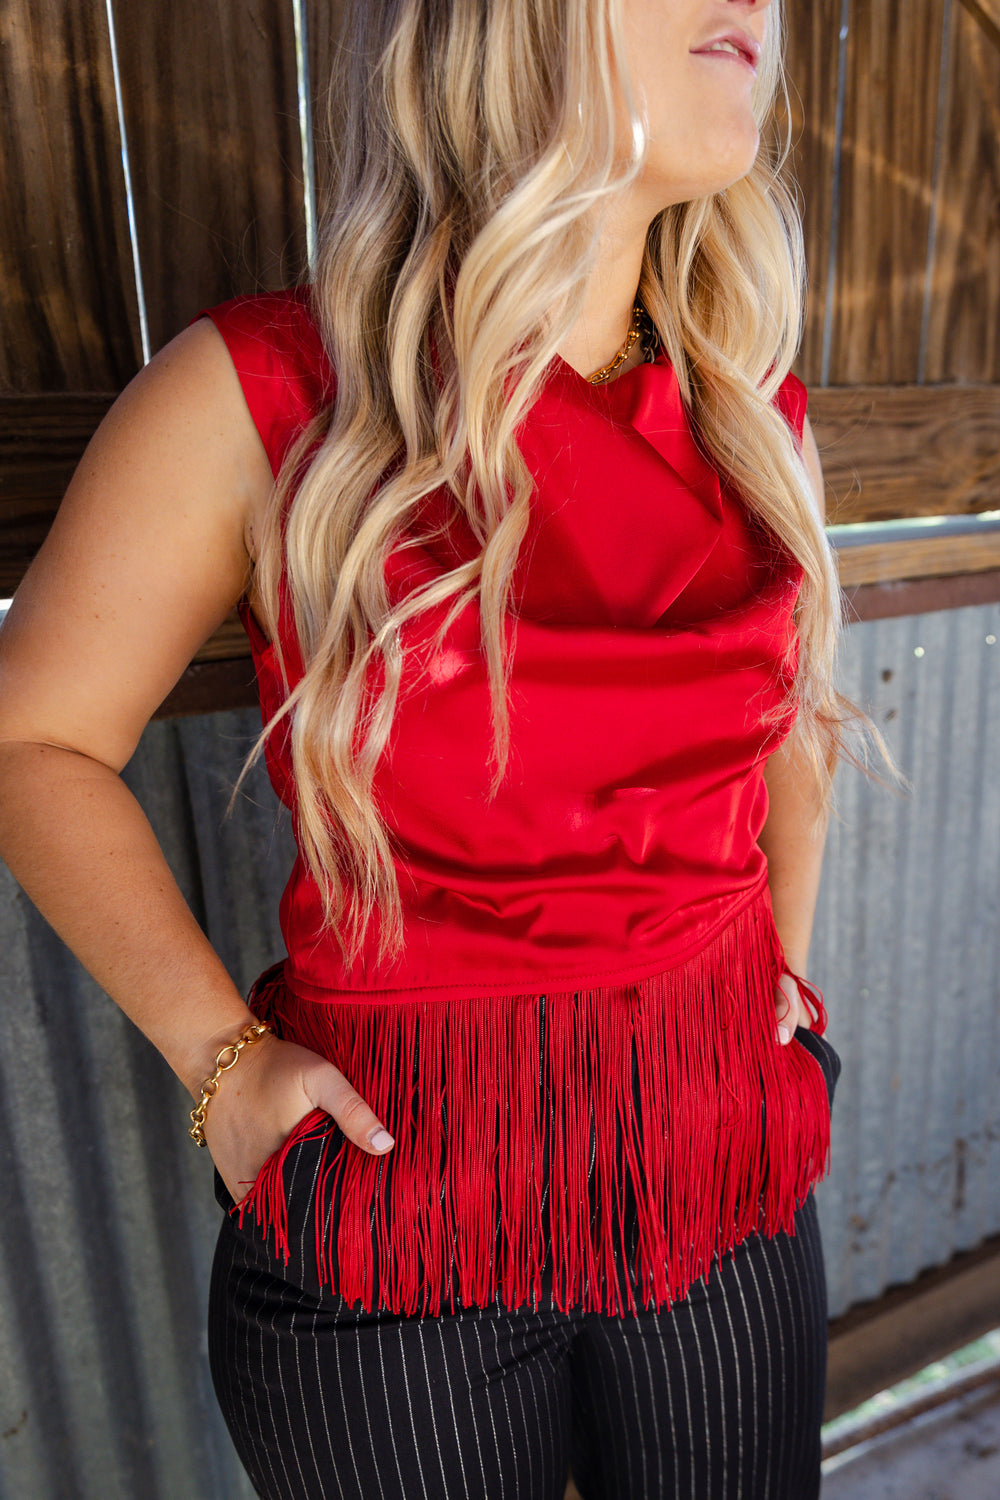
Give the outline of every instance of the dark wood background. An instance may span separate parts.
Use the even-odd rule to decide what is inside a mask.
[[[38,545],[88,434],[142,360],[138,263],[151,348],[158,348],[203,307],[238,292],[287,286],[306,264],[303,170],[293,0],[172,0],[169,6],[114,0],[121,110],[131,170],[134,229],[130,227],[111,41],[105,8],[88,0],[8,0],[0,16],[0,117],[7,137],[0,155],[0,547],[0,597],[11,593]],[[811,415],[824,460],[831,518],[839,523],[1000,509],[1000,0],[813,0],[788,16],[794,164],[803,202],[811,289],[798,372],[811,388]],[[870,544],[841,552],[842,579],[857,612],[868,616],[1000,598],[1000,534]],[[209,644],[167,705],[175,710],[248,701],[246,648],[228,627]],[[314,118],[321,121],[336,50],[337,4],[303,0]]]

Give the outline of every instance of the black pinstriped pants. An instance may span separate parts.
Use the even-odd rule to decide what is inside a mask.
[[[307,1215],[299,1220],[300,1264],[278,1265],[253,1226],[225,1216],[213,1268],[208,1345],[216,1391],[239,1454],[258,1493],[270,1500],[562,1500],[570,1465],[583,1500],[815,1500],[820,1491],[820,1434],[826,1366],[826,1288],[816,1209],[811,1193],[796,1214],[796,1234],[749,1238],[694,1284],[686,1298],[664,1309],[617,1316],[552,1308],[466,1308],[436,1316],[365,1313],[309,1283]],[[824,1068],[831,1096],[840,1063],[829,1042],[799,1031]],[[290,1159],[290,1231],[295,1217],[295,1175],[310,1172],[307,1159]],[[218,1178],[220,1203],[232,1204]]]

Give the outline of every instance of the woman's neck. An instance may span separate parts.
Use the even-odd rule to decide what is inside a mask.
[[[561,358],[585,378],[610,363],[624,344],[630,325],[641,271],[647,228],[645,218],[610,209],[602,232],[596,261],[588,282],[581,312],[569,335],[557,349]],[[641,343],[637,342],[629,356],[611,378],[615,378],[641,362],[643,357]]]

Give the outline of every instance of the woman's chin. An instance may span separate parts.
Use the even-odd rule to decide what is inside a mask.
[[[642,176],[643,186],[651,195],[655,195],[663,207],[707,197],[724,190],[747,175],[753,167],[759,148],[759,135],[755,128],[739,146],[719,153],[711,162],[700,162],[696,171],[689,172],[680,178],[676,171],[676,159],[659,168],[651,152]]]

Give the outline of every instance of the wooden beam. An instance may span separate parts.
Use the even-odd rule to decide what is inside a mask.
[[[238,622],[233,616],[202,649],[155,715],[159,718],[258,706],[255,686],[246,639]],[[1000,602],[1000,568],[989,572],[958,574],[953,576],[873,583],[850,588],[846,592],[847,618],[854,623]]]
[[[1000,603],[1000,569],[986,572],[923,579],[880,582],[846,589],[847,618],[851,623],[921,614],[950,609]]]
[[[0,597],[11,596],[48,531],[53,515],[86,445],[114,398],[111,394],[64,394],[0,398]]]
[[[833,260],[833,284],[822,287],[829,296],[826,332],[829,381],[849,387],[863,381],[889,386],[919,378],[928,245],[933,221],[932,187],[939,125],[937,115],[948,0],[905,0],[901,3],[851,4],[843,47],[844,74],[836,112],[817,119],[811,99],[803,100],[812,128],[832,131],[840,123],[836,187],[829,179],[820,188],[836,195],[830,241],[810,244],[810,263]],[[827,32],[827,70],[838,73],[843,6],[836,30]],[[811,25],[811,4],[795,6],[789,29]],[[801,178],[803,196],[811,195],[813,183]]]
[[[823,465],[830,522],[839,524],[942,514],[965,514],[1000,508],[1000,385],[814,388],[810,393],[809,413]]]
[[[258,702],[253,665],[248,655],[238,658],[192,662],[154,715],[156,719],[188,716],[221,711],[258,707]]]
[[[991,571],[1000,568],[1000,532],[992,531],[981,536],[958,535],[866,544],[843,549],[838,555],[841,583],[845,590],[863,584]]]
[[[133,266],[112,53],[105,6],[90,0],[6,0],[0,10],[0,118],[5,123],[0,166],[0,285],[3,289],[3,315],[0,324],[0,391],[115,389],[129,380],[141,363],[140,321]],[[218,59],[205,56],[205,63],[216,72]]]
[[[1000,0],[961,0],[966,9],[983,27],[987,34],[996,45],[1000,47]]]
[[[825,469],[831,519],[841,523],[940,514],[968,514],[1000,506],[1000,386],[818,388],[811,393],[810,410]],[[114,398],[109,393],[0,398],[0,596],[11,595],[45,536],[55,509],[88,439]],[[894,580],[990,571],[1000,566],[997,539],[960,537],[845,549],[841,555],[842,581],[847,588]],[[234,654],[230,637],[212,642],[201,656],[216,659]]]
[[[994,1237],[973,1251],[956,1256],[946,1266],[927,1272],[906,1286],[891,1289],[874,1301],[857,1307],[831,1322],[825,1421],[858,1407],[863,1401],[993,1330],[1000,1319],[1000,1237]]]

